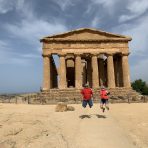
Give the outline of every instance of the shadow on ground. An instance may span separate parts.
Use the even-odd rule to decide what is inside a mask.
[[[83,114],[85,115],[81,115],[78,117],[82,119],[87,118],[91,118],[92,116],[96,116],[98,118],[106,118],[106,116],[97,114],[87,115]]]
[[[106,116],[97,114],[94,115],[98,117],[96,118],[106,118]]]
[[[78,117],[82,119],[87,118],[91,118],[91,115],[82,115]]]

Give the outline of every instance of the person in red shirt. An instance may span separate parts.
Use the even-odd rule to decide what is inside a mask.
[[[111,94],[106,90],[104,86],[102,86],[100,92],[100,97],[101,99],[100,103],[100,107],[104,113],[106,107],[107,110],[109,110],[108,102],[109,96],[107,95]],[[104,106],[105,104],[105,108]]]
[[[92,102],[93,93],[91,87],[90,89],[88,84],[85,84],[84,88],[81,90],[82,98],[82,106],[85,108],[87,105],[88,104],[90,108],[93,106],[93,100]]]

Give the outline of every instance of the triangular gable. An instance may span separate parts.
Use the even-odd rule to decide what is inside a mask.
[[[79,29],[75,30],[60,34],[44,37],[41,41],[46,40],[83,40],[81,41],[90,40],[126,40],[130,41],[131,39],[131,37],[129,37],[121,35],[110,33],[99,30],[86,28],[81,28],[83,29]]]

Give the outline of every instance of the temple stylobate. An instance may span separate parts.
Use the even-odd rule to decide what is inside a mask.
[[[53,89],[67,89],[71,88],[80,89],[82,88],[84,84],[88,83],[92,88],[96,89],[103,85],[109,88],[114,88],[118,87],[129,88],[131,87],[130,82],[130,76],[128,59],[129,51],[128,42],[131,41],[131,37],[115,34],[110,33],[99,30],[86,28],[82,28],[64,33],[45,37],[40,40],[43,44],[43,55],[42,53],[43,59],[43,83],[42,90],[45,91]],[[54,60],[54,55],[57,55],[59,58],[59,66],[57,67]]]

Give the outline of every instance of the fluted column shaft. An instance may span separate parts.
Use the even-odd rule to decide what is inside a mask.
[[[41,89],[45,90],[49,90],[50,88],[50,68],[51,70],[50,65],[50,56],[45,55],[47,56],[43,55],[43,88]]]
[[[108,87],[111,88],[115,88],[115,81],[114,68],[113,59],[113,55],[111,54],[106,55],[108,56],[107,61],[107,71],[108,83]]]
[[[122,64],[123,78],[123,86],[128,88],[131,87],[130,80],[130,74],[129,67],[128,58],[128,54],[123,54],[122,57]]]
[[[81,57],[78,53],[75,58],[75,87],[79,89],[82,88],[82,70]]]
[[[60,60],[58,61],[60,61],[59,74],[59,89],[65,89],[67,87],[66,76],[66,69],[65,56],[63,55],[59,55]]]
[[[92,55],[92,87],[94,88],[98,88],[99,86],[99,77],[98,66],[98,62],[97,55]]]

